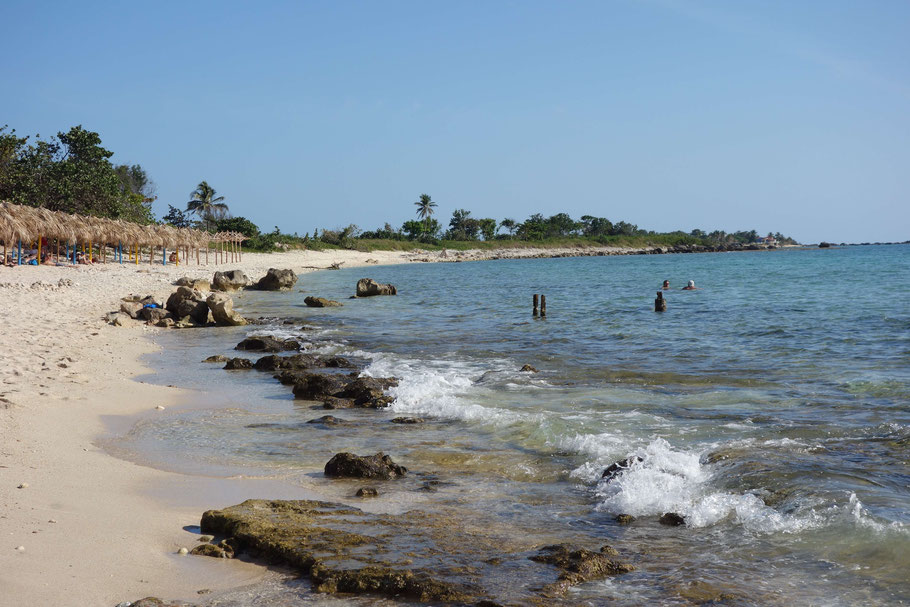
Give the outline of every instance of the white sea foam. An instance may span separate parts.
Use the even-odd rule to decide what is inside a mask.
[[[395,411],[445,419],[453,419],[498,424],[508,424],[520,421],[523,415],[501,408],[484,406],[472,399],[472,395],[479,395],[484,388],[476,384],[474,380],[483,371],[478,367],[467,362],[445,361],[423,361],[408,359],[386,354],[373,355],[371,363],[363,373],[372,376],[399,377],[399,385],[388,391],[395,399],[390,408]]]
[[[657,516],[667,512],[674,512],[685,516],[687,526],[699,528],[714,525],[727,519],[757,533],[796,532],[822,524],[822,517],[810,511],[800,516],[783,514],[768,506],[758,496],[751,494],[738,494],[716,490],[711,483],[712,475],[708,466],[701,463],[699,453],[674,449],[666,440],[658,438],[645,447],[630,454],[632,458],[641,457],[642,461],[633,460],[630,467],[608,482],[600,482],[595,491],[600,501],[598,509],[611,512],[631,514],[635,516]]]

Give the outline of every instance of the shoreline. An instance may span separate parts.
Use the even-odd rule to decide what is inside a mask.
[[[0,289],[6,323],[0,359],[0,435],[8,438],[0,444],[0,535],[6,540],[0,553],[0,583],[7,590],[0,599],[0,606],[20,604],[23,598],[41,604],[72,602],[112,604],[153,594],[181,600],[198,599],[199,589],[215,593],[257,582],[269,573],[264,567],[238,561],[222,562],[212,559],[185,559],[176,553],[182,547],[192,548],[198,535],[183,528],[197,525],[201,512],[214,506],[211,494],[228,497],[225,506],[249,497],[283,497],[279,484],[239,479],[213,479],[160,470],[118,458],[98,445],[112,434],[111,418],[134,420],[156,414],[156,406],[169,407],[193,394],[179,388],[144,383],[136,378],[153,371],[139,360],[157,348],[154,337],[160,329],[139,325],[112,327],[103,318],[129,293],[167,297],[177,277],[210,278],[216,270],[243,269],[254,281],[270,267],[291,268],[300,275],[341,262],[345,268],[417,262],[448,262],[571,256],[647,254],[652,250],[585,248],[471,250],[454,252],[400,251],[293,251],[269,254],[247,253],[243,262],[215,265],[101,264],[73,267],[44,266],[0,269]]]
[[[5,328],[0,346],[0,488],[0,595],[0,607],[29,603],[112,605],[152,594],[180,600],[199,599],[198,591],[218,592],[251,584],[270,574],[263,566],[243,562],[185,558],[176,553],[180,547],[192,548],[198,535],[184,528],[198,525],[202,511],[213,506],[204,489],[213,480],[154,469],[114,457],[98,445],[112,431],[106,419],[156,414],[156,406],[168,407],[190,394],[178,388],[144,383],[136,378],[151,371],[139,358],[155,350],[154,335],[161,330],[143,325],[116,327],[108,324],[103,315],[119,307],[119,299],[131,293],[165,296],[174,291],[173,281],[182,276],[210,278],[216,270],[240,269],[256,280],[270,267],[291,268],[300,275],[342,260],[345,267],[367,266],[371,258],[384,265],[408,261],[401,252],[298,251],[272,254],[246,254],[243,262],[215,266],[104,264],[77,267],[51,266],[0,268],[0,299],[3,303]],[[235,495],[251,493],[248,481],[226,479],[222,486],[238,485]],[[264,482],[256,493],[275,489]]]

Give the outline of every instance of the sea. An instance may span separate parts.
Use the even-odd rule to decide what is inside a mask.
[[[156,339],[162,349],[147,360],[156,371],[142,380],[190,388],[192,404],[143,419],[106,443],[111,452],[151,466],[202,477],[269,479],[303,495],[358,505],[350,484],[323,477],[322,468],[335,452],[386,453],[411,471],[407,478],[382,484],[380,496],[363,507],[390,513],[445,509],[477,524],[516,532],[527,547],[567,541],[593,549],[609,543],[635,571],[575,586],[563,601],[579,605],[704,604],[807,605],[890,605],[910,603],[910,244],[696,254],[558,258],[375,266],[302,275],[291,293],[247,292],[234,298],[237,310],[264,323],[245,327],[162,332]],[[200,361],[213,354],[244,355],[232,349],[244,336],[260,334],[300,339],[308,352],[343,355],[361,363],[364,375],[399,378],[388,410],[326,410],[294,397],[268,373],[225,370]],[[373,599],[343,600],[312,593],[304,582],[282,577],[220,598],[218,605],[378,604]],[[348,299],[363,276],[397,286],[398,296]],[[352,423],[332,430],[305,422],[329,413]],[[302,303],[308,294],[339,300],[343,307],[315,309]],[[532,295],[546,295],[547,317],[532,316]],[[654,312],[654,298],[667,279],[666,312]],[[606,467],[625,459],[628,466],[609,479],[601,478]],[[665,512],[683,516],[684,526],[660,524]],[[420,417],[420,424],[391,424],[391,418]],[[618,523],[620,513],[634,517],[632,524]],[[698,290],[680,290],[691,279]]]

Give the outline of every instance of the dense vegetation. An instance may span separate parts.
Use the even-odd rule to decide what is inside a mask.
[[[146,224],[154,222],[151,204],[155,197],[155,185],[140,165],[113,165],[109,159],[113,153],[103,148],[98,134],[78,126],[47,139],[21,137],[4,125],[0,130],[0,200],[58,211],[126,220]]]
[[[362,250],[381,249],[447,248],[456,249],[505,247],[604,245],[634,247],[655,246],[748,244],[758,242],[761,237],[755,230],[732,232],[695,230],[660,233],[641,229],[635,224],[588,215],[576,220],[564,212],[549,216],[534,214],[523,221],[507,218],[474,217],[468,209],[455,209],[445,229],[434,216],[437,203],[427,194],[421,194],[415,203],[417,219],[405,221],[399,229],[387,223],[381,228],[363,232],[355,225],[333,230],[315,230],[302,236],[282,233],[278,227],[266,234],[245,217],[231,217],[228,205],[205,180],[194,188],[184,210],[171,205],[161,223],[213,231],[236,231],[248,236],[242,246],[252,250],[345,248]],[[0,200],[61,211],[127,220],[145,224],[156,222],[150,205],[155,199],[155,185],[140,165],[114,165],[109,160],[113,153],[102,147],[100,135],[77,126],[48,139],[21,137],[5,126],[0,128]],[[777,233],[767,235],[767,241],[783,244],[796,244],[793,239]]]

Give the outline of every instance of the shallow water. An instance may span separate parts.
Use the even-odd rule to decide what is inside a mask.
[[[383,496],[367,507],[390,512],[426,509],[456,513],[476,525],[510,532],[529,546],[568,540],[593,548],[610,542],[638,569],[633,573],[575,588],[570,601],[598,604],[684,603],[724,591],[743,603],[853,605],[910,602],[910,245],[715,254],[521,260],[378,267],[303,275],[294,293],[245,293],[234,302],[244,315],[300,319],[292,324],[163,333],[164,354],[154,355],[155,381],[198,388],[195,406],[142,422],[110,446],[118,454],[190,474],[270,476],[347,502],[358,484],[324,479],[322,466],[336,451],[385,452],[412,471],[405,479],[383,485]],[[248,332],[304,337],[313,351],[344,354],[364,363],[368,375],[401,377],[390,411],[325,411],[291,398],[290,391],[262,372],[229,372],[198,362],[214,353],[227,353]],[[346,300],[358,278],[366,275],[398,286],[399,296]],[[677,287],[694,278],[700,291],[667,291],[668,312],[653,313],[653,295],[664,278]],[[605,466],[632,455],[643,459],[609,483],[598,480]],[[310,294],[341,300],[343,308],[309,309],[301,301]],[[547,294],[548,318],[532,319],[529,300],[533,292]],[[305,423],[328,412],[351,423],[334,429]],[[657,524],[663,512],[682,513],[688,524],[675,529]],[[425,424],[401,425],[388,422],[401,414],[427,418]],[[626,527],[613,521],[620,512],[639,519]],[[517,371],[526,362],[541,370],[536,375]]]

